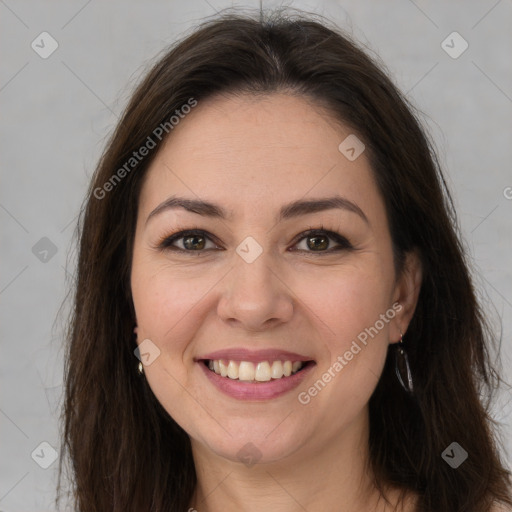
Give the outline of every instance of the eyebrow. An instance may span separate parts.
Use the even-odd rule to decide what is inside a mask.
[[[301,200],[297,200],[281,207],[277,220],[278,222],[304,215],[332,209],[340,209],[354,213],[364,220],[369,225],[368,219],[360,207],[346,198],[337,195],[328,198]],[[222,206],[206,201],[174,196],[171,196],[155,208],[148,216],[146,220],[146,225],[151,218],[167,210],[181,208],[187,211],[206,217],[228,220],[232,217]]]

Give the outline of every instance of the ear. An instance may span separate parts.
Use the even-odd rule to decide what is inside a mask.
[[[402,273],[398,276],[393,295],[393,304],[399,303],[401,307],[397,312],[390,326],[390,340],[396,342],[400,340],[401,334],[405,334],[415,311],[421,287],[423,271],[421,261],[418,250],[414,250],[407,253]]]

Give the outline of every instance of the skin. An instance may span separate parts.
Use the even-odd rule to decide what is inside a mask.
[[[217,96],[201,103],[176,127],[150,167],[141,190],[133,254],[131,281],[137,320],[137,343],[149,338],[161,353],[144,371],[153,392],[163,406],[190,436],[198,480],[197,491],[190,505],[200,512],[235,511],[344,511],[391,510],[371,485],[371,472],[365,468],[368,458],[368,402],[383,368],[388,344],[397,342],[406,331],[416,306],[421,280],[420,261],[414,253],[408,255],[404,274],[395,276],[390,234],[384,206],[365,153],[351,163],[337,147],[352,132],[305,98],[280,93],[263,96]],[[317,363],[300,387],[278,398],[262,402],[245,402],[223,395],[210,383],[194,358],[215,350],[234,347],[277,348],[307,355]],[[298,392],[309,389],[361,333],[397,302],[403,307],[306,406],[297,401]],[[368,219],[368,224],[355,213],[337,208],[276,222],[275,217],[281,206],[294,200],[330,197],[336,192],[359,206]],[[228,220],[208,218],[180,209],[166,210],[146,221],[150,212],[171,195],[213,201],[233,214]],[[214,236],[199,255],[158,249],[159,240],[184,229],[200,228]],[[339,244],[331,238],[328,248],[317,249],[299,234],[320,226],[345,236],[355,249],[326,252]],[[236,253],[236,247],[249,235],[264,249],[261,255],[250,265]],[[262,456],[251,468],[239,460],[237,452],[251,442]],[[389,489],[388,499],[395,504],[397,491]],[[409,499],[404,510],[413,510],[413,498]],[[173,245],[185,250],[182,238]]]

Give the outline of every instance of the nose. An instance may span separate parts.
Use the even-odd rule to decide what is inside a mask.
[[[262,331],[289,321],[293,317],[294,305],[293,293],[279,274],[278,265],[273,264],[271,255],[264,251],[254,262],[249,263],[237,255],[235,259],[234,269],[222,280],[224,289],[218,304],[217,312],[220,318],[224,321],[248,331]]]

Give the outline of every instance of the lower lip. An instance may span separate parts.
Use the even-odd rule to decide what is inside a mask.
[[[315,365],[315,363],[310,363],[300,371],[288,377],[284,377],[265,382],[248,382],[231,379],[227,377],[222,377],[209,369],[202,361],[197,362],[202,368],[206,376],[210,381],[214,385],[222,392],[227,395],[236,399],[243,400],[261,401],[276,398],[290,391],[298,386],[306,377],[311,370]]]

